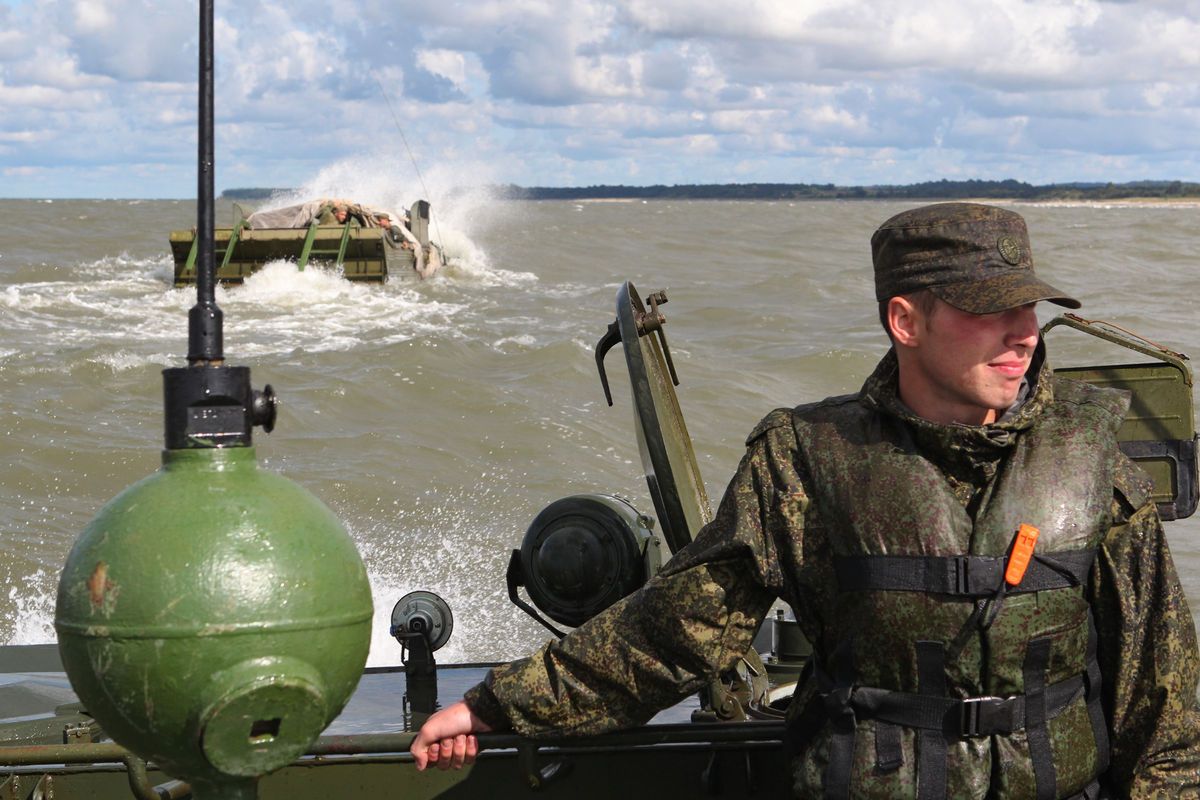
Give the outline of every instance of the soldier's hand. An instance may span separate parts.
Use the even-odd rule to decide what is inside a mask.
[[[410,748],[418,770],[424,770],[430,763],[443,770],[451,768],[460,769],[463,765],[474,763],[478,750],[478,742],[473,733],[490,731],[490,727],[471,712],[465,702],[460,701],[433,714],[420,729]]]

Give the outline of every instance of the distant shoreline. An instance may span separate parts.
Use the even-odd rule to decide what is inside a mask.
[[[1193,197],[1129,197],[1118,199],[1031,199],[1003,197],[923,198],[933,202],[948,200],[967,202],[1053,207],[1084,207],[1095,206],[1118,207],[1178,207],[1185,208],[1200,207],[1200,195]],[[787,202],[841,202],[842,198],[812,198],[798,199],[754,198],[741,200],[716,198],[591,198],[584,197],[571,199],[536,199],[532,202],[569,202],[585,204],[628,204],[668,200],[685,200],[689,202],[766,202],[770,203]],[[894,202],[899,198],[866,198],[850,202]]]
[[[503,199],[592,201],[681,200],[909,200],[927,201],[972,199],[992,202],[1117,203],[1156,201],[1175,203],[1200,202],[1200,183],[1177,181],[1138,181],[1122,183],[1079,182],[1038,186],[1010,179],[1001,181],[933,181],[907,185],[839,186],[831,184],[796,184],[774,183],[653,185],[649,186],[599,185],[583,187],[524,187],[511,184],[491,186],[494,196]],[[233,188],[222,191],[221,198],[231,200],[263,200],[292,190],[271,188]]]

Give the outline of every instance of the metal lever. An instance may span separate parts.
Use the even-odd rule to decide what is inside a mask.
[[[621,338],[618,321],[614,320],[608,327],[607,331],[596,346],[595,355],[598,370],[608,406],[613,406],[613,401],[607,378],[603,360],[608,351],[614,346],[621,342]]]

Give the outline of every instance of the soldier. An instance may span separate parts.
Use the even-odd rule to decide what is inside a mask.
[[[323,209],[318,218],[318,225],[344,225],[348,219],[349,213],[347,206],[341,203],[335,203]]]
[[[796,796],[835,798],[1063,798],[1200,796],[1200,721],[1195,698],[1200,667],[1195,632],[1144,473],[1118,451],[1115,435],[1129,405],[1126,394],[1058,378],[1050,372],[1034,309],[1041,299],[1074,308],[1079,303],[1035,276],[1024,220],[1012,211],[977,204],[949,203],[919,208],[888,219],[872,238],[877,301],[892,347],[858,394],[773,412],[758,425],[714,519],[641,590],[529,658],[496,668],[461,701],[431,716],[411,746],[418,766],[460,767],[478,752],[474,732],[510,728],[525,736],[589,734],[643,723],[657,710],[700,688],[742,655],[775,597],[787,599],[815,651],[788,710]],[[1014,565],[1035,534],[1031,560],[1023,572]]]

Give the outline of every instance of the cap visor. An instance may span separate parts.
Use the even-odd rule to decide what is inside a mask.
[[[930,291],[941,300],[963,311],[975,314],[990,314],[1044,300],[1072,309],[1080,309],[1080,302],[1037,278],[1030,270],[1023,270],[972,282],[930,287]]]

